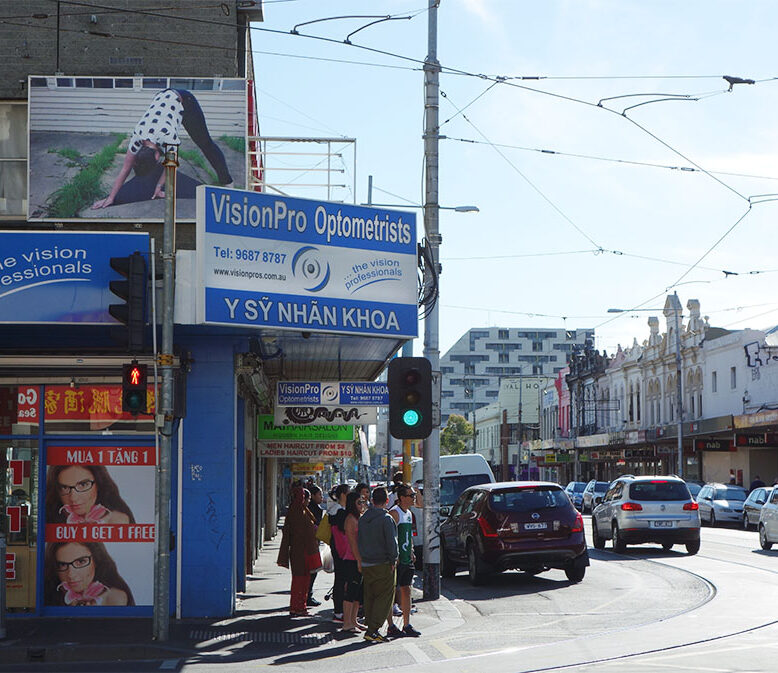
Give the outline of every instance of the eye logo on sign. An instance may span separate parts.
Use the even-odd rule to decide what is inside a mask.
[[[292,261],[292,272],[295,277],[301,278],[307,283],[313,283],[312,287],[305,287],[306,290],[312,292],[318,292],[326,286],[330,277],[330,269],[329,262],[322,262],[319,258],[319,252],[318,248],[311,246],[302,246],[295,254]]]
[[[323,404],[329,404],[338,403],[339,397],[339,390],[337,386],[333,385],[327,385],[322,388],[321,395],[321,399]]]

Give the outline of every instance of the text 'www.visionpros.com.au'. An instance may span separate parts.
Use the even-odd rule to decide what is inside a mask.
[[[242,269],[228,269],[214,268],[214,275],[237,277],[250,279],[273,280],[286,281],[286,274],[251,271],[247,271]]]

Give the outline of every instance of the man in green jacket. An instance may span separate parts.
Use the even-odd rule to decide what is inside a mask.
[[[395,568],[398,557],[397,529],[394,521],[385,508],[387,504],[387,493],[385,488],[379,487],[372,492],[373,507],[368,509],[359,519],[358,536],[358,545],[361,558],[361,569],[363,580],[363,597],[364,611],[367,629],[363,638],[369,642],[386,642],[387,638],[379,633],[379,629],[386,620],[392,605],[395,589]]]

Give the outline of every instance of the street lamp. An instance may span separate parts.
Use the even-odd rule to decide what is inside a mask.
[[[680,331],[680,322],[681,306],[676,291],[674,294],[673,308],[675,327],[675,349],[676,371],[677,419],[677,445],[678,475],[683,477],[683,408],[682,385],[682,370]],[[656,312],[660,310],[664,311],[666,309],[627,309],[611,308],[606,312],[611,313],[628,313],[640,311],[645,311]]]

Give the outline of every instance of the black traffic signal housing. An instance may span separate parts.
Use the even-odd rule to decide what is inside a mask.
[[[147,413],[147,365],[138,363],[135,359],[129,364],[123,364],[122,381],[122,410],[130,413],[134,415],[141,413]]]
[[[429,359],[422,357],[398,357],[390,361],[388,371],[389,411],[389,429],[392,436],[399,439],[425,439],[432,433],[432,373]]]
[[[145,343],[147,280],[147,269],[145,257],[138,251],[126,257],[110,257],[110,267],[127,280],[112,280],[109,284],[110,291],[123,300],[123,303],[109,305],[109,312],[111,316],[126,326],[126,344],[128,353],[138,353],[144,351]]]

